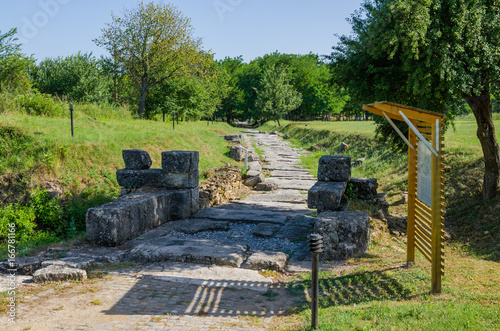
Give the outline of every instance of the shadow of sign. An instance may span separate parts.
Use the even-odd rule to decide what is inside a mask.
[[[113,315],[168,315],[214,317],[236,317],[240,316],[259,317],[268,317],[285,314],[292,302],[283,283],[276,283],[224,280],[210,280],[165,276],[143,276],[124,295],[112,308],[102,313]]]

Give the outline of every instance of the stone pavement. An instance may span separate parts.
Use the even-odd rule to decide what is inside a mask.
[[[290,297],[283,284],[273,277],[273,273],[245,269],[245,260],[254,253],[259,251],[262,240],[251,245],[238,243],[243,238],[233,238],[235,242],[219,241],[212,239],[180,239],[174,234],[193,235],[210,231],[223,234],[235,224],[246,223],[256,227],[253,234],[272,234],[273,239],[286,240],[302,250],[294,252],[286,267],[289,272],[310,271],[310,258],[306,241],[298,246],[286,238],[297,238],[297,229],[303,241],[309,232],[308,226],[311,219],[303,216],[312,212],[307,206],[307,190],[314,185],[315,179],[299,164],[302,151],[291,147],[277,136],[249,130],[246,134],[257,148],[263,151],[265,162],[262,168],[270,170],[270,176],[265,181],[278,183],[278,190],[267,192],[252,192],[245,200],[232,201],[225,205],[202,210],[190,220],[167,223],[117,248],[85,247],[74,249],[66,253],[67,258],[78,257],[86,260],[88,264],[109,263],[131,260],[138,262],[135,266],[111,272],[102,279],[93,279],[80,283],[67,283],[51,285],[38,285],[30,282],[30,276],[17,276],[20,283],[16,325],[9,324],[4,314],[0,321],[0,329],[15,330],[202,330],[217,329],[240,330],[260,330],[272,327],[272,316],[284,314],[299,301],[308,296]],[[326,265],[322,264],[322,269],[345,268],[342,263]]]

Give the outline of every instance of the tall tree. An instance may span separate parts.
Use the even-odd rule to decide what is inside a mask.
[[[124,67],[137,86],[140,96],[138,111],[139,118],[143,116],[148,92],[155,86],[169,79],[194,70],[201,70],[210,58],[201,49],[201,39],[193,38],[193,29],[188,18],[184,17],[178,9],[171,4],[140,3],[135,10],[125,10],[123,17],[115,16],[112,12],[112,22],[107,24],[107,28],[103,29],[101,37],[95,40],[97,45],[105,47],[120,65]]]
[[[261,89],[256,89],[257,97],[255,106],[263,118],[274,120],[280,125],[279,120],[285,115],[299,107],[302,102],[302,95],[296,91],[294,87],[288,83],[288,69],[282,66],[275,67],[274,65],[264,71],[264,73],[261,84]]]
[[[29,69],[34,63],[34,59],[21,53],[21,45],[17,43],[17,39],[15,35],[18,29],[14,28],[3,34],[0,32],[0,93],[4,90],[10,90],[19,88],[26,89],[30,89],[30,82],[28,76]]]
[[[485,165],[483,196],[485,200],[494,198],[500,187],[500,150],[496,140],[492,114],[491,93],[500,89],[500,0],[366,0],[362,8],[351,19],[354,35],[350,37],[343,36],[331,55],[333,76],[337,83],[346,85],[351,96],[362,102],[371,102],[381,98],[446,114],[450,120],[464,107],[464,100],[470,106],[475,116],[478,127],[477,134],[482,147]]]

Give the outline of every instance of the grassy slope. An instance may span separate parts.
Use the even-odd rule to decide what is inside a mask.
[[[207,126],[206,122],[180,123],[174,131],[170,123],[136,120],[131,119],[97,120],[92,116],[78,115],[75,120],[75,138],[71,138],[70,119],[37,117],[11,113],[0,114],[0,208],[7,203],[22,202],[27,200],[28,193],[39,184],[45,187],[48,183],[64,192],[64,222],[74,222],[77,233],[85,230],[85,214],[87,209],[110,201],[117,197],[120,189],[116,181],[115,171],[124,167],[121,150],[133,148],[147,150],[153,161],[152,168],[161,168],[161,152],[171,150],[196,150],[200,152],[200,177],[209,168],[236,163],[228,157],[229,149],[220,134],[235,133],[235,129],[224,123]],[[40,235],[28,242],[19,244],[18,250],[24,254],[28,253],[39,245],[54,241],[53,237],[44,236]],[[6,252],[0,244],[0,259]],[[74,235],[73,231],[66,236],[70,237]]]
[[[415,268],[404,268],[406,254],[405,238],[388,235],[378,220],[373,219],[372,247],[366,256],[349,261],[349,273],[326,272],[321,275],[320,286],[321,296],[320,325],[323,330],[360,330],[364,329],[419,330],[433,330],[470,329],[485,330],[500,329],[500,276],[498,272],[499,242],[500,199],[484,204],[480,198],[480,179],[484,168],[480,146],[475,135],[476,127],[474,120],[466,119],[456,122],[456,132],[450,130],[445,136],[446,148],[446,196],[447,200],[446,219],[447,229],[453,233],[445,247],[445,275],[443,279],[443,295],[430,295],[430,265],[418,252]],[[296,123],[286,122],[280,127],[268,122],[261,130],[271,131],[278,130],[289,134],[293,143],[306,148],[319,143],[323,148],[304,157],[303,162],[316,175],[318,158],[325,154],[334,154],[342,141],[350,145],[348,154],[354,158],[365,157],[366,161],[360,168],[353,168],[353,176],[374,177],[379,179],[379,192],[387,192],[391,213],[406,215],[406,206],[400,202],[401,192],[407,189],[407,157],[393,154],[374,142],[374,122],[312,122]],[[287,317],[277,321],[277,329],[308,329],[310,312],[308,304],[299,305]],[[305,301],[304,289],[310,285],[309,275],[303,275],[291,285],[291,292],[296,294],[298,302]],[[495,122],[500,129],[500,120]]]

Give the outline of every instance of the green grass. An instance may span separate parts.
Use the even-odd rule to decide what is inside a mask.
[[[451,129],[445,134],[445,164],[446,230],[452,237],[445,242],[445,274],[442,280],[443,294],[431,295],[430,265],[418,252],[415,266],[411,268],[403,267],[406,260],[404,237],[392,237],[385,232],[387,224],[372,218],[373,232],[371,249],[364,256],[350,261],[346,270],[320,273],[320,330],[500,330],[500,274],[497,269],[500,258],[500,197],[486,203],[481,200],[481,184],[484,167],[480,145],[476,135],[476,124],[473,118],[469,117],[455,121],[456,132]],[[406,205],[400,203],[401,192],[407,189],[407,157],[389,152],[374,140],[374,122],[307,122],[295,123],[285,121],[280,128],[273,123],[266,123],[260,130],[272,131],[277,130],[290,135],[293,144],[307,149],[317,143],[323,148],[303,157],[303,162],[316,176],[319,158],[326,154],[336,154],[341,141],[351,146],[346,153],[354,159],[362,157],[367,158],[362,166],[352,169],[354,177],[377,177],[379,184],[379,192],[387,192],[391,213],[406,215]],[[310,274],[303,274],[289,285],[289,292],[296,297],[297,305],[286,316],[275,321],[275,328],[281,330],[310,330],[310,300],[307,290],[310,286]],[[357,201],[352,201],[351,208],[371,208]],[[500,129],[500,117],[495,120],[496,127]],[[500,139],[499,130],[496,139]]]
[[[26,115],[14,112],[0,113],[0,208],[9,203],[26,203],[29,198],[29,191],[40,185],[43,190],[48,184],[60,188],[63,192],[63,205],[65,222],[78,224],[65,237],[53,236],[39,232],[26,245],[19,243],[18,249],[22,250],[22,254],[28,254],[38,246],[69,238],[85,230],[85,214],[87,209],[111,201],[118,196],[120,188],[117,183],[115,174],[117,170],[124,167],[122,156],[122,149],[142,149],[148,151],[153,162],[152,168],[161,168],[161,152],[172,150],[197,150],[200,154],[199,170],[201,179],[206,169],[237,163],[229,157],[229,149],[225,141],[218,135],[235,133],[236,129],[224,123],[217,123],[207,126],[205,122],[180,123],[175,130],[167,123],[126,118],[122,110],[113,110],[119,114],[108,119],[102,118],[108,110],[104,109],[99,112],[95,105],[89,105],[85,111],[75,111],[75,137],[71,138],[70,118],[52,118]],[[0,257],[6,250],[0,248]]]

